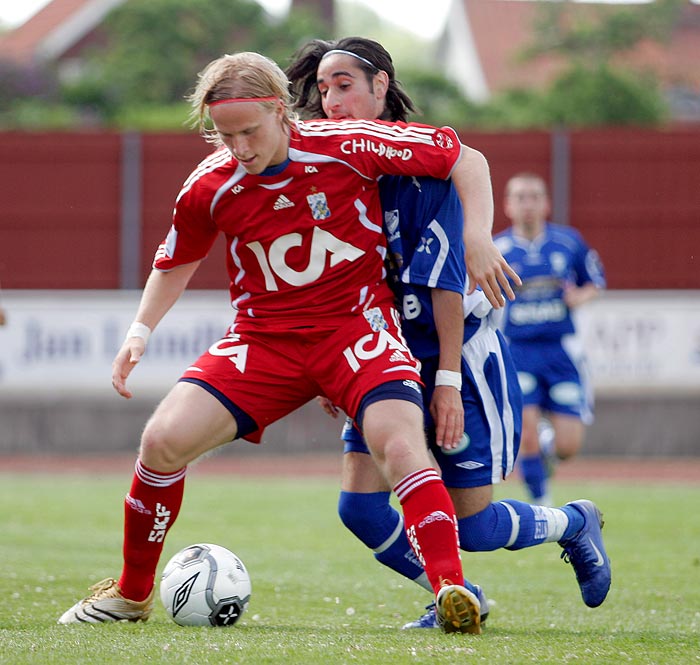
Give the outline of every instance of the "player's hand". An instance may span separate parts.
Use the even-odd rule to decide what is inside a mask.
[[[323,410],[329,415],[334,418],[337,418],[340,412],[339,408],[332,403],[329,399],[323,396],[317,396],[316,400]]]
[[[493,307],[499,309],[505,305],[504,293],[507,298],[512,301],[516,298],[509,277],[518,287],[522,283],[519,276],[507,262],[493,241],[490,235],[476,233],[467,237],[466,254],[466,260],[469,282],[469,294],[473,293],[478,284]]]
[[[579,287],[569,282],[564,288],[563,297],[564,302],[570,309],[574,309],[590,301],[598,295],[599,290],[594,284],[589,283]]]
[[[429,409],[435,423],[437,445],[446,450],[455,449],[460,443],[464,433],[464,410],[460,391],[451,386],[436,386],[431,401]]]
[[[139,337],[129,337],[123,344],[112,364],[112,384],[114,388],[119,394],[129,400],[133,395],[126,387],[126,381],[129,375],[137,363],[139,362],[145,351],[145,342],[143,338]]]

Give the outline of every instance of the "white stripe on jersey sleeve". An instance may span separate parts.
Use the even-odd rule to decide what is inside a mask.
[[[302,151],[298,149],[290,147],[288,152],[289,160],[301,163],[337,163],[342,164],[356,173],[360,176],[368,180],[375,180],[359,170],[356,167],[344,160],[324,154],[320,154],[306,151]]]
[[[297,128],[300,134],[306,136],[350,136],[367,135],[375,138],[410,143],[421,143],[431,145],[435,144],[433,137],[438,130],[434,128],[414,125],[403,126],[393,125],[386,125],[364,120],[345,120],[340,122],[316,121],[304,121],[297,123]]]
[[[448,237],[444,230],[437,220],[433,219],[428,226],[439,243],[439,250],[437,255],[430,270],[430,274],[427,279],[425,285],[431,288],[436,288],[439,279],[446,262],[449,253],[450,245]],[[401,282],[407,284],[412,283],[411,266],[410,264],[404,268],[401,274]]]
[[[383,230],[381,226],[374,223],[368,218],[367,213],[367,208],[361,200],[357,199],[354,202],[354,206],[358,213],[358,218],[361,224],[367,229],[376,233],[381,234]]]
[[[176,202],[191,189],[195,182],[205,175],[215,170],[221,166],[231,161],[232,157],[231,153],[226,149],[213,153],[199,164],[186,180],[176,199]]]
[[[307,129],[320,133],[326,133],[333,135],[352,133],[359,131],[369,130],[381,132],[389,136],[401,135],[407,133],[423,134],[431,137],[439,129],[430,126],[411,124],[400,125],[392,123],[385,123],[364,119],[348,119],[336,121],[331,121],[327,120],[305,120],[298,123],[300,131]]]
[[[227,192],[233,188],[235,184],[241,180],[247,173],[239,163],[233,175],[225,182],[221,185],[215,194],[210,205],[210,215],[213,219],[214,210],[218,202]]]
[[[178,233],[174,225],[172,225],[164,241],[158,246],[154,258],[154,263],[159,259],[170,258],[174,255]]]
[[[444,230],[437,220],[433,219],[428,226],[437,239],[440,245],[438,256],[433,264],[427,286],[431,288],[435,288],[446,261],[449,251],[450,245],[449,240]]]

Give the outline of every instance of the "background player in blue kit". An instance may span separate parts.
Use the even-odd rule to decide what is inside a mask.
[[[553,435],[553,452],[559,460],[570,458],[580,450],[586,426],[592,422],[592,395],[580,339],[576,334],[572,313],[574,309],[596,297],[605,286],[603,267],[596,252],[590,249],[579,232],[572,228],[547,222],[550,207],[546,184],[540,176],[532,173],[520,173],[510,178],[506,186],[504,208],[513,226],[494,238],[497,246],[522,279],[522,286],[514,285],[518,298],[506,307],[503,330],[509,341],[524,397],[523,426],[519,466],[534,502],[551,505],[548,487],[549,465],[545,440],[541,449],[540,438]],[[543,414],[552,425],[543,428]]]
[[[517,549],[558,540],[573,564],[585,603],[595,607],[604,601],[610,584],[610,569],[601,538],[601,514],[590,501],[575,501],[562,508],[545,508],[511,500],[493,502],[493,485],[505,478],[513,468],[520,434],[521,396],[513,364],[497,323],[493,304],[478,289],[467,295],[461,207],[450,184],[427,178],[383,178],[380,186],[389,253],[389,279],[396,292],[403,319],[402,329],[412,351],[421,361],[430,445],[456,509],[461,549],[469,551],[488,551],[502,548]],[[297,100],[296,107],[309,116],[337,119],[364,119],[405,120],[413,105],[396,81],[391,57],[382,46],[371,40],[352,36],[335,42],[313,41],[300,50],[287,70]],[[424,574],[401,527],[401,515],[389,504],[390,490],[377,471],[358,430],[348,420],[342,434],[345,445],[339,512],[344,524],[375,553],[377,560],[428,589]],[[436,627],[434,610],[430,609],[422,618],[404,627]],[[465,585],[480,598],[482,621],[489,610],[482,590],[465,580]],[[323,406],[334,416],[339,412],[326,399]]]

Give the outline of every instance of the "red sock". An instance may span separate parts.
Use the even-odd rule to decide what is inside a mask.
[[[162,474],[148,469],[137,460],[131,488],[125,499],[125,515],[123,551],[124,565],[119,583],[122,593],[126,598],[137,601],[145,600],[153,588],[156,569],[163,547],[165,535],[177,518],[183,498],[186,467],[173,473]]]
[[[410,474],[398,483],[394,490],[402,506],[406,533],[413,549],[423,566],[435,593],[439,590],[443,583],[456,584],[463,584],[463,576],[460,558],[456,518],[453,505],[442,481],[435,469],[428,468]]]

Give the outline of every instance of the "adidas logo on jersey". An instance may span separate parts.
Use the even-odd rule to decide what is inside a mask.
[[[390,362],[408,362],[408,358],[400,351],[399,350],[395,350],[390,358]]]
[[[294,203],[282,194],[277,198],[273,207],[274,210],[279,210],[287,208],[294,207]]]

